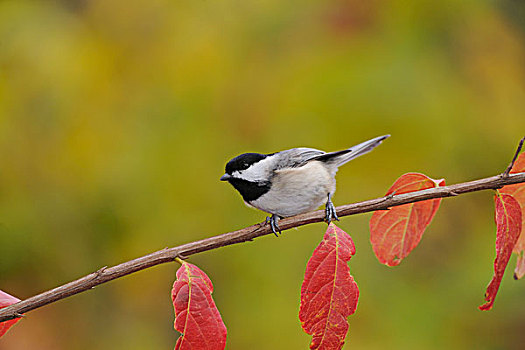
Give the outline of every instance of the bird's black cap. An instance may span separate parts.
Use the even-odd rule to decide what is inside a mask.
[[[230,160],[226,165],[225,170],[226,174],[231,174],[236,171],[240,171],[249,168],[253,164],[258,162],[263,159],[267,157],[267,155],[256,153],[246,153],[238,156]]]

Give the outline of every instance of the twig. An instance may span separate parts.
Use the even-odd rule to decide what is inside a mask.
[[[512,160],[506,170],[503,172],[502,177],[508,177],[521,150],[525,140],[525,137],[523,137],[520,141],[518,145],[517,149],[514,155]]]
[[[104,267],[95,272],[76,280],[11,305],[0,310],[0,322],[19,317],[19,315],[73,295],[83,292],[101,284],[150,267],[165,263],[171,262],[179,258],[229,245],[245,242],[272,233],[270,226],[260,223],[235,231],[192,242],[171,248],[166,248],[124,263],[110,267]],[[498,189],[506,185],[525,182],[525,172],[516,174],[510,174],[505,177],[500,175],[473,181],[392,196],[383,197],[352,204],[343,205],[336,208],[337,215],[340,217],[379,210],[387,210],[388,208],[414,202],[438,198],[455,196],[471,192],[492,189]],[[324,210],[315,211],[280,220],[279,225],[282,231],[312,223],[323,221],[325,216]]]

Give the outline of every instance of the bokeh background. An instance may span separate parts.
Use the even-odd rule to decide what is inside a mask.
[[[244,227],[264,219],[264,214],[244,206],[237,192],[218,180],[228,159],[244,151],[273,152],[298,145],[336,151],[387,132],[393,136],[373,152],[339,170],[335,205],[382,196],[397,176],[413,170],[454,183],[494,175],[504,170],[525,130],[525,4],[517,0],[434,1],[352,0],[261,1],[130,0],[51,1],[1,0],[0,13],[0,289],[23,299],[77,278],[106,265],[113,265],[161,249]],[[445,200],[420,245],[398,268],[388,268],[377,263],[368,240],[368,214],[344,218],[339,225],[353,236],[358,250],[350,265],[361,291],[358,312],[351,317],[346,349],[523,349],[525,345],[525,283],[512,280],[513,256],[492,312],[480,312],[484,291],[492,275],[495,234],[492,193],[487,191]],[[215,283],[214,297],[229,331],[227,349],[306,349],[311,338],[302,332],[298,318],[300,286],[307,259],[324,234],[325,225],[316,224],[254,241],[193,256],[189,259],[206,271]],[[177,263],[151,268],[29,313],[0,342],[0,349],[171,349],[176,342],[170,293]]]

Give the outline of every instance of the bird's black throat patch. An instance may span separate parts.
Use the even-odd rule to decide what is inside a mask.
[[[268,182],[252,182],[242,179],[232,178],[227,181],[243,196],[244,201],[249,202],[253,201],[257,199],[269,191],[272,185]]]

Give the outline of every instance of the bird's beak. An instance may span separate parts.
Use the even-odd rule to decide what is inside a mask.
[[[231,175],[227,174],[225,174],[221,176],[220,180],[223,181],[228,181],[231,177]]]

